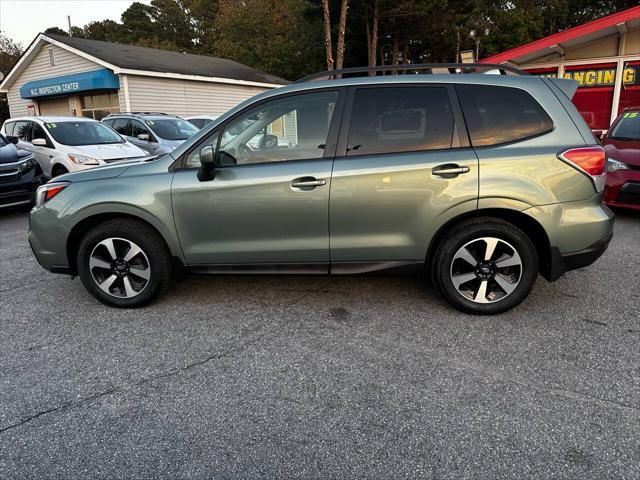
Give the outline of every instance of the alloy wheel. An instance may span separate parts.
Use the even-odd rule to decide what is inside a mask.
[[[144,251],[135,243],[122,238],[108,238],[101,241],[93,248],[89,260],[89,268],[93,279],[100,289],[109,295],[119,298],[131,298],[137,296],[148,286],[151,272],[149,260]]]
[[[523,269],[522,260],[516,249],[509,243],[501,239],[493,237],[482,237],[473,240],[462,246],[455,254],[451,263],[450,274],[451,280],[458,293],[468,300],[483,304],[496,302],[501,300],[513,293],[519,284],[522,277]]]

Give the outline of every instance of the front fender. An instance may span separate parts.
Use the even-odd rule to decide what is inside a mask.
[[[67,191],[60,195],[60,201],[65,203],[59,206],[57,215],[67,230],[71,231],[82,222],[96,216],[116,217],[120,215],[138,218],[148,223],[156,229],[164,239],[172,255],[184,261],[183,255],[178,240],[173,217],[171,201],[171,183],[174,172],[163,172],[149,175],[124,176],[108,179],[74,183],[67,189],[71,195],[64,195]],[[56,197],[48,203],[55,203]]]

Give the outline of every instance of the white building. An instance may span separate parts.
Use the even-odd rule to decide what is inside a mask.
[[[113,112],[160,112],[183,116],[201,114],[221,114],[242,101],[260,92],[286,84],[286,80],[259,71],[231,60],[121,44],[41,33],[33,41],[17,63],[0,84],[0,92],[7,93],[11,117],[33,114],[48,115],[75,115],[99,119]]]

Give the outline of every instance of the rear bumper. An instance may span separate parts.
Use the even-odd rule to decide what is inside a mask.
[[[614,214],[602,201],[602,197],[598,194],[589,199],[571,202],[566,202],[529,208],[523,212],[534,218],[543,228],[549,242],[549,251],[540,256],[541,263],[540,272],[548,281],[555,281],[567,271],[587,266],[593,263],[606,251],[613,234]]]
[[[636,170],[619,170],[615,172],[607,172],[606,185],[604,195],[604,200],[608,205],[618,207],[640,210],[640,171]]]
[[[565,272],[588,266],[594,263],[597,259],[601,257],[608,247],[612,237],[612,234],[608,238],[598,241],[587,248],[580,251],[570,253],[562,254],[557,247],[551,247],[551,256],[550,269],[546,278],[550,281],[554,281],[560,278]]]

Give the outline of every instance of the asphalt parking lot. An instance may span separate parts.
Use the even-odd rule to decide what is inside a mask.
[[[36,262],[26,241],[27,213],[0,213],[0,478],[281,478],[285,477],[356,478],[640,478],[640,215],[618,213],[614,239],[607,253],[592,267],[571,273],[552,285],[540,278],[530,298],[513,312],[490,318],[463,315],[445,305],[428,285],[410,277],[246,277],[192,276],[174,286],[172,293],[145,309],[133,311],[109,309],[88,296],[79,280],[47,273]]]

